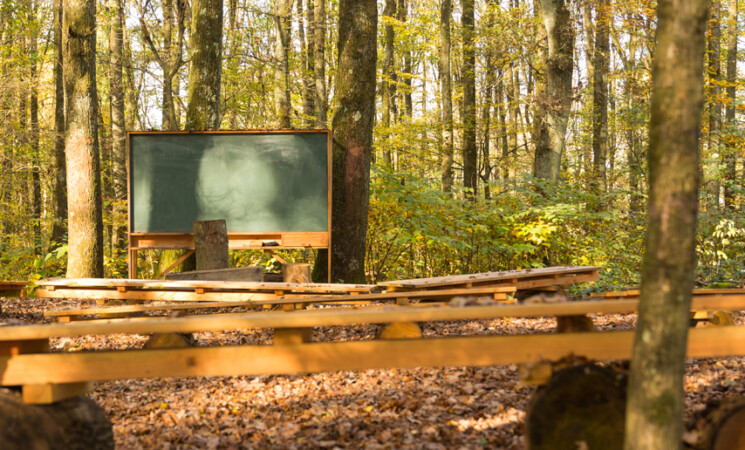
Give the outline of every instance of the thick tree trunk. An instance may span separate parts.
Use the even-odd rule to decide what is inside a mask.
[[[607,188],[606,163],[608,151],[608,75],[610,67],[609,43],[610,10],[611,6],[608,0],[598,0],[597,5],[597,14],[593,64],[593,112],[592,116],[593,122],[592,142],[593,158],[593,178],[591,183],[596,193],[606,192]]]
[[[328,105],[325,72],[326,21],[326,0],[314,0],[314,28],[313,32],[314,52],[314,72],[316,123],[317,128],[327,128],[327,113]]]
[[[648,219],[639,310],[631,368],[625,439],[625,448],[646,450],[682,448],[683,381],[690,302],[695,270],[695,238],[698,200],[699,164],[698,142],[703,100],[703,61],[707,10],[706,1],[661,0],[658,4],[658,42],[653,65],[653,82],[649,155],[650,185],[648,205]]]
[[[366,281],[364,267],[369,195],[370,162],[372,151],[372,137],[375,109],[376,63],[377,58],[376,33],[378,20],[375,0],[341,0],[339,7],[338,69],[334,91],[336,108],[333,121],[332,258],[331,278],[333,282],[361,283]],[[325,279],[326,252],[320,252],[314,268],[314,280]]]
[[[95,0],[63,0],[63,46],[65,53],[64,71],[66,84],[67,128],[65,143],[67,174],[69,244],[67,274],[69,278],[103,277],[103,239],[102,208],[97,121],[98,117],[95,58],[96,46]]]
[[[440,159],[440,170],[442,190],[450,193],[453,183],[453,120],[451,74],[451,37],[450,26],[452,10],[451,0],[440,0],[440,40],[439,65],[442,101],[442,120],[443,124],[442,141],[442,147]]]
[[[52,249],[62,245],[66,237],[67,205],[65,148],[65,117],[64,94],[62,31],[62,0],[55,0],[53,5],[54,13],[53,31],[54,35],[53,39],[55,58],[53,71],[55,84],[55,92],[53,150],[53,175],[52,179],[53,211],[54,216],[50,240]]]
[[[123,60],[123,35],[124,17],[122,0],[110,0],[108,5],[111,22],[109,39],[110,59],[109,77],[111,101],[111,131],[112,177],[114,196],[114,226],[112,234],[112,246],[115,259],[127,250],[126,233],[126,223],[122,223],[126,215],[127,185],[125,110],[125,105],[122,64]]]
[[[220,99],[222,51],[223,2],[219,0],[192,0],[191,50],[192,56],[189,77],[188,104],[185,127],[188,130],[215,130],[220,128]]]
[[[275,46],[275,107],[279,128],[291,128],[290,115],[291,106],[289,72],[289,54],[291,39],[291,17],[293,0],[276,0],[276,11],[274,17],[276,31]]]
[[[540,114],[543,123],[538,124],[540,128],[545,127],[545,131],[539,131],[540,138],[535,142],[536,148],[534,167],[534,177],[559,182],[561,163],[568,120],[571,111],[574,35],[569,11],[564,0],[541,0],[540,5],[547,38],[547,49],[545,65],[546,75],[545,95],[538,97],[539,107],[546,110]],[[538,114],[534,120],[539,120]]]
[[[736,119],[737,65],[737,39],[738,27],[737,23],[738,5],[737,0],[728,0],[727,28],[726,85],[727,103],[725,115],[727,134],[724,156],[725,162],[725,178],[724,197],[725,209],[734,210],[737,187],[737,150],[736,137],[738,133]]]
[[[474,0],[462,0],[462,7],[463,11],[461,19],[463,36],[463,62],[462,66],[463,104],[462,118],[463,126],[463,136],[462,153],[464,173],[464,187],[467,191],[467,195],[475,198],[477,194],[477,169],[478,151],[476,145],[476,100],[475,77],[475,36],[474,31],[475,15]]]

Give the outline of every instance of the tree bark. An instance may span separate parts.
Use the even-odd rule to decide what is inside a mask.
[[[540,5],[547,38],[547,48],[545,64],[546,76],[545,94],[537,99],[541,108],[545,108],[545,112],[541,112],[541,120],[540,127],[545,127],[545,131],[538,134],[542,137],[536,141],[534,177],[559,182],[562,155],[569,116],[571,111],[574,35],[569,10],[563,0],[541,0]],[[539,120],[538,115],[535,120]]]
[[[737,133],[736,112],[737,72],[737,44],[738,28],[737,24],[738,4],[737,0],[728,0],[727,30],[726,83],[727,104],[725,115],[727,134],[724,156],[725,162],[725,172],[724,203],[726,209],[731,210],[735,208],[735,201],[737,188],[736,183],[738,179],[737,174],[737,150],[736,137]]]
[[[375,0],[341,0],[339,7],[338,69],[334,87],[336,108],[333,120],[333,153],[332,258],[331,277],[334,282],[361,283],[366,281],[364,268],[365,244],[368,214],[370,166],[375,105],[376,67],[377,54],[376,34],[378,18]],[[323,279],[328,255],[320,250],[314,269],[314,280]]]
[[[695,268],[695,238],[698,200],[699,133],[703,100],[703,63],[707,10],[707,1],[661,0],[658,4],[658,41],[653,64],[649,156],[650,183],[646,243],[643,266],[639,310],[631,368],[624,448],[649,450],[682,448],[683,380],[690,304]]]
[[[64,71],[66,84],[67,128],[65,143],[67,174],[69,244],[67,274],[68,278],[94,278],[103,276],[103,236],[99,149],[98,144],[98,116],[95,57],[96,47],[95,0],[63,0],[63,46],[65,53]]]
[[[442,120],[443,124],[442,141],[442,148],[440,158],[440,170],[442,190],[449,193],[452,189],[453,181],[453,121],[451,75],[451,37],[450,26],[452,10],[451,0],[440,0],[440,39],[439,66],[442,101]]]
[[[313,24],[314,8],[313,10],[313,0],[296,0],[299,19],[298,28],[299,39],[302,47],[301,53],[302,79],[303,92],[302,90],[303,106],[303,123],[305,127],[312,127],[315,117],[315,96],[314,91],[311,87],[313,83],[314,44],[311,38],[311,31]],[[307,8],[303,8],[304,1],[307,1]],[[307,36],[306,33],[305,23],[308,24]]]
[[[30,70],[30,98],[29,103],[30,125],[30,134],[29,141],[32,160],[31,176],[32,202],[32,213],[34,244],[34,254],[41,254],[41,240],[42,200],[41,186],[40,135],[38,91],[39,82],[37,65],[38,49],[37,43],[38,33],[36,14],[39,6],[32,1],[28,13],[29,24],[32,29],[29,38],[29,52],[32,59]]]
[[[275,62],[277,65],[275,71],[275,106],[279,128],[291,128],[290,115],[291,107],[289,73],[289,55],[291,35],[291,17],[293,0],[276,0],[276,11],[274,18],[276,31],[275,46]]]
[[[108,5],[111,22],[109,40],[110,60],[109,77],[111,101],[111,128],[112,178],[114,195],[113,218],[114,226],[112,234],[112,247],[115,253],[112,257],[117,258],[126,251],[127,246],[126,237],[126,223],[122,222],[126,216],[127,186],[125,111],[125,104],[122,67],[123,59],[123,35],[124,17],[122,0],[110,0]]]
[[[66,179],[65,146],[65,113],[63,67],[62,26],[62,0],[55,0],[53,7],[54,11],[53,26],[53,40],[55,59],[53,68],[55,87],[53,151],[53,175],[52,180],[53,202],[53,219],[50,248],[54,249],[63,244],[66,238],[67,202]]]
[[[462,11],[463,55],[462,73],[463,93],[463,109],[462,113],[463,129],[463,140],[462,153],[464,172],[464,187],[467,191],[466,195],[475,198],[477,194],[477,169],[478,151],[476,145],[476,100],[475,77],[475,35],[474,31],[475,15],[474,0],[462,0]]]
[[[191,46],[192,50],[192,57],[189,76],[188,104],[185,127],[188,130],[215,130],[220,128],[220,96],[221,78],[223,9],[221,0],[192,0]]]

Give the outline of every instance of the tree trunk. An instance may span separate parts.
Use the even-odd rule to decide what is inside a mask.
[[[593,161],[593,178],[591,184],[594,188],[593,191],[597,194],[607,191],[607,183],[606,164],[608,149],[608,75],[610,66],[609,49],[609,29],[611,17],[610,10],[611,6],[608,0],[599,0],[597,4],[597,14],[593,64],[593,112],[592,116],[593,126],[592,139]]]
[[[65,142],[67,173],[69,244],[67,274],[68,278],[94,278],[103,276],[103,239],[102,208],[97,120],[98,119],[95,64],[96,38],[95,0],[63,0],[63,47],[65,51],[65,62],[64,69],[66,85],[67,127]]]
[[[315,111],[314,104],[315,96],[311,87],[313,83],[313,66],[314,56],[313,41],[310,36],[314,17],[313,0],[297,0],[297,7],[299,19],[298,28],[299,40],[302,48],[301,53],[302,79],[303,119],[303,123],[305,127],[311,128],[315,117]],[[308,23],[308,32],[306,37],[305,23]],[[307,8],[303,8],[304,1],[308,1]]]
[[[735,201],[737,189],[736,183],[738,179],[736,167],[737,161],[737,150],[736,137],[738,133],[736,119],[737,65],[737,43],[738,29],[737,22],[738,4],[737,0],[728,0],[727,28],[726,85],[727,103],[725,115],[727,133],[724,156],[725,162],[725,174],[724,201],[726,209],[731,210],[735,208]]]
[[[698,140],[703,100],[703,63],[707,10],[706,1],[663,0],[658,3],[658,41],[653,66],[649,157],[650,182],[646,244],[643,266],[639,310],[631,368],[625,438],[625,448],[646,450],[682,448],[683,383],[690,302],[695,272],[695,238],[698,200],[699,164]]]
[[[274,18],[276,30],[275,51],[275,62],[277,65],[275,71],[275,105],[279,128],[287,129],[291,128],[290,115],[291,108],[289,70],[289,55],[291,35],[291,17],[293,0],[276,0],[276,11]]]
[[[63,244],[66,238],[67,202],[66,179],[65,146],[65,114],[63,68],[62,23],[62,0],[54,0],[54,15],[53,22],[55,60],[53,69],[55,85],[53,152],[53,175],[52,180],[53,202],[53,220],[50,249],[53,249]]]
[[[215,130],[220,128],[220,97],[222,54],[222,41],[223,9],[221,0],[192,0],[192,12],[191,41],[192,56],[189,76],[188,105],[185,126],[186,130]]]
[[[30,70],[30,100],[29,104],[30,122],[30,136],[29,141],[32,160],[31,176],[32,198],[32,214],[34,243],[34,254],[41,254],[41,239],[42,199],[40,169],[41,171],[40,150],[39,103],[38,100],[38,88],[39,82],[37,68],[37,61],[38,53],[37,44],[38,34],[36,24],[36,17],[38,5],[32,2],[29,8],[29,24],[33,30],[30,34],[29,39],[30,39],[29,52],[32,59]]]
[[[722,110],[720,97],[721,93],[721,80],[720,9],[720,0],[710,0],[710,9],[708,43],[708,88],[709,120],[708,153],[712,165],[710,173],[707,174],[705,169],[705,177],[710,178],[704,180],[707,191],[707,204],[710,209],[719,209],[720,183],[718,166],[723,156],[720,148],[721,138],[721,120]]]
[[[391,166],[393,162],[391,148],[391,144],[388,138],[390,131],[392,111],[395,109],[394,102],[394,90],[393,85],[396,79],[394,55],[394,41],[395,37],[392,23],[396,14],[397,0],[385,0],[383,12],[384,34],[384,53],[382,63],[381,102],[381,110],[383,133],[384,138],[383,143],[384,147],[383,158],[385,164]]]
[[[451,54],[451,34],[450,30],[451,14],[452,5],[450,0],[441,0],[440,5],[440,40],[439,65],[442,101],[442,119],[443,125],[440,175],[442,188],[443,192],[451,192],[453,183],[453,121],[450,52]]]
[[[126,225],[124,221],[126,216],[127,184],[125,112],[125,104],[122,67],[123,59],[123,35],[124,17],[122,0],[110,0],[108,5],[111,22],[109,39],[110,59],[109,77],[111,101],[111,137],[112,171],[114,198],[114,216],[111,220],[114,224],[112,236],[113,259],[119,258],[127,249],[126,234]]]
[[[403,70],[404,76],[402,82],[405,87],[403,91],[404,114],[407,118],[408,121],[411,121],[413,110],[412,87],[412,75],[413,70],[411,46],[408,43],[403,50]],[[408,19],[408,5],[407,0],[399,0],[398,9],[398,19],[404,27]],[[426,77],[423,77],[422,83],[426,83]]]
[[[314,0],[314,28],[313,32],[314,52],[314,73],[316,121],[317,128],[327,128],[327,104],[328,106],[325,72],[326,21],[326,0]]]
[[[331,277],[334,282],[363,283],[366,279],[364,269],[369,193],[370,162],[372,151],[372,137],[375,112],[375,94],[377,49],[376,45],[377,13],[375,0],[341,0],[339,7],[338,67],[334,90],[336,107],[333,122],[333,151],[332,260]],[[314,267],[314,280],[323,279],[328,255],[321,251]]]
[[[463,38],[463,62],[462,67],[463,101],[462,119],[463,123],[463,142],[462,153],[464,173],[464,187],[467,191],[466,195],[475,198],[477,193],[477,169],[478,151],[476,145],[476,101],[475,78],[475,35],[474,31],[475,15],[474,0],[462,0],[463,13],[461,18]]]
[[[571,109],[574,35],[569,12],[564,0],[541,0],[540,5],[547,38],[547,48],[545,64],[546,78],[545,95],[538,97],[539,106],[546,111],[541,113],[543,123],[538,125],[546,129],[538,134],[542,137],[536,142],[534,169],[534,177],[559,182],[561,160],[564,147],[565,135]],[[537,115],[535,121],[540,120]]]

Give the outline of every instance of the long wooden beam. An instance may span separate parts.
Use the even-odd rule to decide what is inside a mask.
[[[93,323],[82,322],[65,324],[31,325],[0,328],[0,341],[39,339],[54,337],[122,333],[150,334],[154,333],[214,331],[251,328],[297,328],[321,326],[341,326],[368,323],[445,321],[486,319],[501,317],[530,317],[578,315],[595,313],[602,314],[635,313],[638,304],[637,300],[601,300],[558,303],[455,307],[444,306],[430,307],[392,307],[380,309],[327,309],[287,312],[243,313],[205,315],[180,318],[159,318],[115,319]],[[727,309],[734,310],[745,309],[745,296],[707,296],[693,299],[692,309]]]
[[[53,287],[57,289],[88,288],[116,288],[169,289],[178,290],[199,288],[232,291],[271,291],[278,290],[321,293],[348,292],[369,292],[375,289],[375,285],[351,284],[294,283],[247,282],[237,281],[177,280],[112,279],[94,278],[80,278],[76,279],[58,278],[40,280],[35,283],[39,286]]]
[[[288,374],[343,370],[361,370],[379,368],[408,368],[430,366],[481,366],[499,364],[530,363],[545,360],[555,360],[570,354],[596,359],[630,359],[633,341],[633,331],[619,332],[447,338],[383,341],[373,341],[265,346],[210,347],[177,349],[115,351],[80,353],[26,354],[0,358],[0,385],[63,383],[137,378],[195,376],[226,376],[272,374]],[[745,354],[745,327],[713,327],[689,330],[688,357],[714,357]]]

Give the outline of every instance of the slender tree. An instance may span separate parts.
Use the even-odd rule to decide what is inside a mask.
[[[275,61],[276,65],[275,74],[275,107],[279,128],[291,128],[290,115],[291,108],[290,87],[289,53],[290,49],[292,24],[291,19],[293,0],[276,0],[276,9],[274,17],[276,31],[275,46]]]
[[[53,173],[52,182],[53,204],[53,221],[50,239],[52,248],[56,248],[64,242],[66,238],[67,200],[65,150],[65,113],[63,67],[62,26],[62,0],[54,0],[53,31],[53,41],[55,58],[53,69],[55,88],[53,150]]]
[[[328,107],[326,77],[325,67],[326,63],[325,58],[326,36],[327,31],[326,22],[326,0],[314,0],[314,27],[313,32],[314,54],[314,72],[315,98],[316,126],[320,128],[327,128],[327,111]]]
[[[395,108],[395,90],[396,76],[394,50],[395,38],[393,23],[396,14],[397,0],[385,0],[383,12],[384,36],[384,53],[382,62],[381,103],[382,126],[387,132],[391,125],[391,118],[394,114]],[[392,165],[393,161],[390,141],[386,141],[383,153],[384,164]]]
[[[334,282],[340,281],[358,283],[366,281],[364,268],[369,196],[370,165],[372,150],[372,136],[375,111],[376,64],[377,56],[376,38],[378,17],[375,0],[341,0],[339,6],[338,61],[334,90],[335,113],[333,119],[333,166],[332,245],[331,249],[332,259],[331,277]],[[314,270],[314,279],[324,279],[328,254],[320,251]]]
[[[540,116],[535,118],[539,130],[544,127],[535,141],[536,148],[533,173],[535,177],[557,182],[560,174],[560,167],[572,98],[572,87],[574,32],[570,18],[570,13],[564,0],[540,0],[542,22],[545,28],[547,45],[545,65],[546,76],[545,91],[537,100],[541,109]]]
[[[598,193],[607,190],[606,162],[608,151],[608,75],[610,67],[610,59],[609,50],[610,46],[609,31],[611,17],[610,12],[610,4],[608,0],[597,0],[597,17],[595,29],[595,36],[593,60],[593,113],[592,117],[593,127],[592,139],[593,161],[593,175],[592,184]]]
[[[727,138],[725,142],[726,149],[724,153],[725,161],[725,179],[724,196],[725,208],[732,210],[735,206],[735,198],[737,174],[737,146],[735,139],[737,124],[735,120],[736,110],[737,75],[738,26],[737,24],[738,4],[737,0],[728,0],[727,25],[726,87],[727,101],[725,116],[727,132]]]
[[[711,0],[709,3],[710,11],[708,37],[708,78],[709,129],[708,140],[708,152],[715,168],[708,178],[704,180],[707,189],[708,207],[715,209],[719,207],[720,185],[718,165],[722,158],[720,146],[721,140],[721,132],[722,110],[720,97],[721,93],[721,51],[720,0]]]
[[[635,336],[628,395],[625,449],[664,450],[682,447],[683,381],[691,296],[695,273],[695,237],[697,217],[699,170],[699,131],[703,101],[703,62],[707,11],[707,0],[660,0],[658,4],[657,47],[653,64],[649,157],[650,181],[646,243],[642,273],[639,313]]]
[[[463,132],[462,154],[464,173],[464,187],[475,199],[477,187],[477,169],[478,151],[476,145],[476,97],[475,74],[475,36],[474,31],[475,15],[474,0],[462,0],[462,14],[461,19],[463,38],[463,61],[462,66],[463,102],[462,120]]]
[[[103,277],[103,236],[99,149],[98,144],[98,107],[96,85],[96,2],[92,0],[63,0],[63,46],[65,53],[64,73],[66,86],[67,128],[65,143],[67,174],[69,245],[68,256],[67,277]]]
[[[442,148],[440,158],[440,175],[443,192],[450,192],[453,184],[453,120],[451,74],[451,33],[450,26],[452,11],[451,0],[440,0],[440,38],[439,67],[442,98],[442,121],[443,125],[442,140]]]
[[[122,0],[109,0],[109,15],[111,19],[109,38],[110,64],[109,71],[110,96],[111,100],[111,135],[112,171],[114,198],[114,217],[125,217],[127,194],[126,139],[125,118],[125,102],[123,78],[123,37],[124,17],[123,4]],[[117,256],[126,251],[126,224],[117,222],[112,233],[112,246]]]

